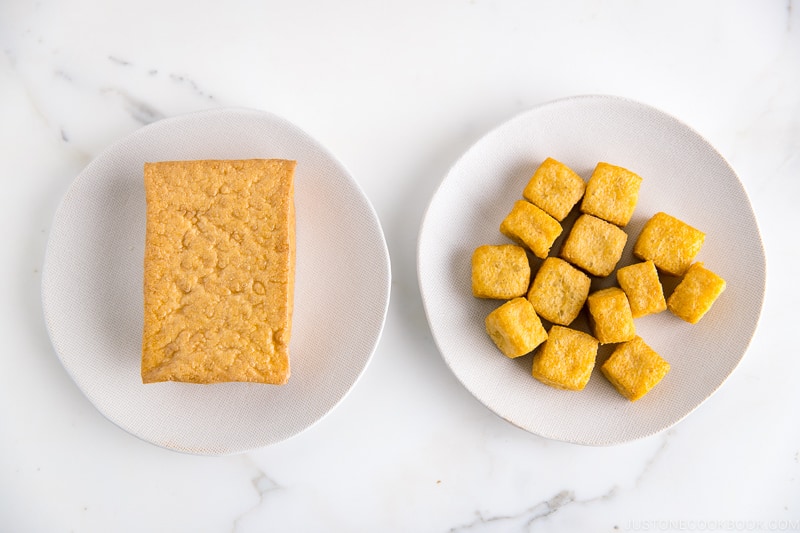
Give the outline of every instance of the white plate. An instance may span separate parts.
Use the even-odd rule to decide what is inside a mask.
[[[491,410],[521,428],[548,438],[590,445],[612,445],[651,435],[677,423],[717,390],[741,360],[754,333],[762,307],[765,279],[765,259],[757,224],[746,194],[734,171],[713,147],[687,125],[649,106],[616,97],[590,96],[559,100],[525,112],[488,133],[454,164],[433,197],[421,227],[418,245],[418,275],[424,305],[433,336],[447,364],[466,388]],[[636,319],[637,333],[672,365],[672,369],[662,382],[643,398],[633,404],[620,396],[600,373],[598,364],[585,390],[578,392],[561,391],[545,386],[530,376],[532,355],[510,360],[497,350],[483,328],[485,316],[502,302],[471,297],[471,254],[478,245],[510,242],[499,233],[499,226],[538,165],[549,156],[566,163],[587,180],[597,162],[603,161],[629,168],[643,177],[639,201],[631,223],[625,228],[629,238],[620,266],[633,262],[631,249],[645,221],[658,211],[668,212],[708,234],[697,259],[727,280],[727,288],[700,323],[691,326],[667,312]],[[616,281],[613,276],[593,282],[593,290]],[[610,347],[601,347],[598,362],[609,354]],[[563,234],[550,252],[557,255]]]
[[[321,419],[339,403],[362,374],[378,342],[386,316],[390,287],[390,268],[387,248],[377,216],[367,198],[342,165],[315,140],[287,121],[265,112],[242,109],[220,109],[166,119],[145,127],[107,149],[76,178],[56,213],[47,249],[42,284],[44,314],[53,345],[67,371],[90,400],[106,417],[136,436],[163,447],[196,454],[229,454],[242,452],[287,439]],[[142,384],[140,374],[143,297],[142,292],[145,209],[143,166],[144,161],[212,159],[279,158],[296,159],[295,192],[297,231],[297,262],[293,331],[290,346],[292,376],[285,386],[238,383],[203,385],[176,383]]]

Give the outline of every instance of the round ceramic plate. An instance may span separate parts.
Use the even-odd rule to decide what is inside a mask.
[[[377,216],[367,198],[342,165],[326,149],[291,123],[268,113],[242,109],[220,109],[166,119],[145,127],[107,149],[76,178],[56,213],[46,254],[42,286],[44,313],[51,340],[63,364],[83,392],[104,415],[130,433],[159,446],[197,454],[236,454],[283,440],[304,430],[330,412],[354,385],[371,358],[383,328],[390,292],[390,266],[387,248]],[[282,386],[242,383],[199,385],[180,383],[142,384],[140,371],[143,316],[142,284],[145,223],[143,164],[150,160],[278,158],[297,160],[295,184],[297,262],[293,327],[290,349],[292,374],[288,384]]]
[[[477,142],[453,166],[432,198],[420,231],[418,247],[418,275],[425,310],[435,340],[447,364],[464,386],[492,411],[517,426],[549,438],[590,445],[617,444],[654,434],[680,421],[719,388],[741,360],[754,333],[761,310],[765,283],[765,258],[757,224],[746,193],[732,168],[712,146],[687,125],[649,106],[616,97],[588,96],[560,100],[532,109],[499,126]],[[696,326],[682,321],[667,311],[635,320],[637,333],[671,364],[671,371],[649,394],[634,403],[622,398],[598,370],[613,346],[602,346],[590,381],[583,391],[575,392],[551,388],[531,377],[532,354],[511,360],[502,355],[485,332],[484,317],[503,302],[473,298],[471,291],[471,254],[478,245],[509,243],[498,228],[539,164],[548,156],[560,160],[587,180],[598,162],[604,161],[630,169],[643,177],[638,206],[625,230],[629,237],[619,267],[633,262],[632,247],[647,218],[662,210],[707,233],[705,243],[697,258],[727,281],[727,288],[708,313]],[[593,290],[614,284],[614,274],[593,281]],[[664,278],[665,293],[674,288],[675,280]],[[573,325],[588,332],[585,316]],[[550,251],[557,254],[567,229]],[[565,220],[565,229],[575,217],[574,213]],[[541,260],[531,262],[534,273]]]

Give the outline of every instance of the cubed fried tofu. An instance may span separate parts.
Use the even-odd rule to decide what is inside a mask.
[[[516,245],[509,244],[505,245],[483,245],[475,249],[472,258],[472,289],[474,297],[483,298],[509,299],[525,295],[530,285],[531,271],[527,255],[524,249]]]
[[[705,268],[701,261],[690,266],[682,280],[676,287],[667,301],[667,305],[670,311],[680,318],[695,325],[707,313],[713,304],[724,290],[726,286],[725,280],[715,273]]]
[[[616,274],[618,283],[628,297],[633,318],[638,318],[646,315],[659,313],[666,310],[667,306],[662,287],[655,264],[651,259],[620,268]]]
[[[551,329],[545,342],[537,351],[533,358],[532,374],[534,378],[547,385],[561,389],[578,391],[583,389],[588,382],[595,364],[598,348],[598,341],[589,334],[570,328],[554,325]]]
[[[509,238],[528,247],[536,256],[543,259],[548,256],[550,249],[557,237],[561,234],[562,230],[560,223],[541,209],[529,202],[522,200],[517,200],[511,211],[500,225],[500,231]]]
[[[660,382],[670,369],[670,365],[658,353],[645,343],[641,337],[636,336],[633,340],[620,344],[601,367],[601,371],[617,390],[622,395],[630,401],[636,401],[650,391],[654,386]]]
[[[605,288],[588,295],[587,304],[594,335],[601,344],[625,342],[635,338],[635,326],[627,297],[622,289],[615,287]]]
[[[560,258],[548,257],[542,264],[535,276],[527,296],[540,316],[553,323],[563,325],[568,325],[575,320],[584,304],[589,292],[591,281],[587,275]]]
[[[642,180],[640,176],[622,167],[600,162],[596,167],[588,182],[581,206],[581,211],[623,227],[630,221],[638,201],[638,196]]]
[[[486,330],[490,337],[503,354],[510,358],[517,358],[530,352],[547,339],[547,334],[540,320],[529,301],[524,298],[515,298],[503,304],[488,315],[485,320]]]
[[[575,222],[561,249],[560,256],[575,265],[596,276],[605,277],[612,273],[622,255],[627,239],[627,234],[617,226],[593,216],[585,214],[579,217]]]
[[[702,247],[705,237],[703,232],[676,218],[663,212],[659,212],[646,222],[634,246],[633,254],[641,260],[652,260],[658,269],[668,274],[681,277],[687,270]]]
[[[584,180],[576,173],[566,165],[552,158],[547,158],[537,169],[523,191],[523,197],[546,212],[558,221],[562,221],[582,197],[586,187]]]

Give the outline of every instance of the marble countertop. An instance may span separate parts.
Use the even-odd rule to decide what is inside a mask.
[[[0,360],[0,531],[168,531],[172,532],[341,531],[505,532],[510,531],[800,531],[800,361],[794,341],[800,288],[797,281],[800,177],[800,8],[790,0],[692,2],[578,1],[554,3],[450,0],[443,2],[265,2],[41,0],[0,3],[0,166],[4,169],[2,204],[2,325],[7,341]],[[454,378],[437,350],[425,318],[416,275],[416,241],[426,205],[453,161],[488,130],[523,111],[550,100],[578,94],[614,94],[650,104],[686,122],[708,139],[736,170],[752,202],[766,248],[768,279],[761,322],[742,362],[720,390],[683,421],[658,435],[616,446],[587,447],[540,438],[511,425],[485,408]],[[110,143],[158,119],[223,105],[267,110],[293,121],[336,154],[368,196],[382,224],[392,262],[391,300],[382,338],[367,369],[349,395],[322,421],[288,440],[241,455],[207,458],[168,451],[133,437],[102,416],[73,383],[51,346],[41,313],[41,268],[54,212],[74,177]]]

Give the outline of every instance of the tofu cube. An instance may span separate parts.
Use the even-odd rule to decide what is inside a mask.
[[[586,187],[584,180],[576,173],[566,165],[552,158],[547,158],[537,169],[523,191],[523,197],[527,200],[543,210],[559,222],[563,220],[582,197]]]
[[[636,336],[633,340],[620,344],[601,367],[601,371],[622,396],[631,401],[635,401],[641,398],[663,379],[670,369],[670,365],[656,352],[643,341],[641,337]]]
[[[629,222],[635,209],[642,180],[640,176],[624,168],[606,163],[599,162],[588,182],[581,206],[581,211],[623,227]]]
[[[493,341],[503,354],[510,358],[515,358],[529,353],[546,340],[547,334],[540,320],[529,301],[524,298],[515,298],[503,304],[488,315],[485,320],[486,330]]]
[[[622,289],[615,287],[599,290],[589,295],[587,301],[590,319],[595,338],[602,344],[625,342],[632,340],[635,336],[635,328],[633,318],[627,297]]]
[[[530,283],[531,271],[526,251],[520,246],[509,244],[505,245],[483,245],[475,249],[472,256],[472,288],[474,296],[480,298],[510,299],[523,296],[527,293]]]
[[[536,274],[527,296],[537,313],[542,317],[555,324],[568,325],[573,322],[578,315],[585,302],[589,292],[591,281],[588,276],[565,261],[555,257],[548,257],[542,264]]]
[[[651,259],[620,268],[616,274],[618,283],[628,298],[633,318],[637,318],[651,314],[655,314],[666,310],[667,306],[662,287],[655,264]]]
[[[517,200],[508,216],[501,222],[500,231],[509,238],[528,247],[537,257],[544,259],[548,254],[555,240],[562,233],[562,228],[559,222],[542,210],[531,203],[523,200]]]
[[[726,287],[726,281],[715,273],[705,268],[701,261],[690,266],[684,277],[674,290],[667,301],[667,305],[670,311],[680,318],[690,323],[695,324],[703,317]]]
[[[533,357],[532,376],[544,384],[557,388],[578,391],[584,389],[589,380],[594,367],[598,349],[598,341],[589,334],[570,328],[554,325],[549,332],[547,339]]]
[[[579,217],[575,222],[561,249],[560,256],[575,265],[596,276],[605,277],[612,273],[622,255],[627,239],[627,233],[615,225],[593,216],[584,214]]]
[[[659,212],[646,222],[635,244],[633,252],[636,257],[643,260],[652,260],[658,269],[668,274],[681,277],[689,267],[703,245],[705,234],[699,230],[676,218],[663,212]]]

